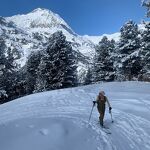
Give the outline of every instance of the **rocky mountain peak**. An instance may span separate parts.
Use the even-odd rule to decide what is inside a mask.
[[[35,13],[40,12],[45,13],[43,12],[47,13],[51,13],[53,12],[48,9],[44,8],[37,8],[35,9],[30,13]]]
[[[8,20],[13,22],[20,28],[31,30],[37,28],[49,28],[47,29],[55,27],[61,27],[62,25],[70,29],[71,31],[71,29],[63,19],[58,15],[47,9],[42,8],[38,8],[29,13],[24,15],[18,15],[10,17],[7,17],[7,21]]]

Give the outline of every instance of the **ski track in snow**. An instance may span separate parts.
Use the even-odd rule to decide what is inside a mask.
[[[146,90],[140,88],[140,85],[144,87],[144,83],[129,83],[136,89],[133,91],[130,89],[122,88],[123,84],[127,85],[128,83],[120,83],[118,84],[114,83],[110,84],[94,85],[69,89],[53,91],[49,92],[45,92],[24,97],[6,104],[0,106],[0,129],[4,126],[8,126],[15,121],[18,122],[23,119],[40,119],[44,118],[51,119],[57,118],[58,122],[63,120],[69,120],[78,127],[92,132],[93,136],[97,145],[92,150],[150,150],[150,118],[149,114],[150,108],[150,94],[147,92],[150,91],[150,84],[146,84]],[[101,129],[98,123],[98,115],[96,107],[94,109],[90,123],[88,124],[88,120],[92,105],[92,100],[94,100],[99,90],[100,85],[101,89],[105,90],[112,105],[113,109],[112,111],[113,115],[114,123],[111,123],[111,119],[107,107],[105,118],[105,123],[109,128],[112,134],[108,135]],[[51,133],[48,128],[40,127],[37,132],[42,136],[47,136]],[[36,125],[30,120],[31,124],[27,125],[28,129],[34,129]],[[20,127],[19,123],[14,123],[16,128]],[[59,133],[63,132],[58,125]],[[89,142],[92,138],[88,137],[87,141]],[[116,84],[114,89],[112,87]],[[0,138],[2,138],[1,134]]]

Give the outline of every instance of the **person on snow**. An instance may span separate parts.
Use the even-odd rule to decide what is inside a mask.
[[[93,101],[93,103],[94,107],[97,102],[97,108],[100,115],[99,117],[100,125],[103,126],[103,121],[105,113],[105,105],[106,101],[109,107],[109,113],[111,113],[111,110],[112,108],[106,96],[105,97],[105,93],[106,92],[103,91],[99,92],[99,96],[98,94],[96,101]]]

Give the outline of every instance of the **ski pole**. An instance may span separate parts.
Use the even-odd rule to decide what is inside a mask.
[[[94,106],[94,103],[91,110],[91,112],[89,117],[88,124],[89,124],[92,114]]]
[[[112,123],[114,122],[112,116],[112,112],[110,110],[110,112]]]

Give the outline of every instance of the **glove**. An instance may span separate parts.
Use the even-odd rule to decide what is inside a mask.
[[[96,103],[96,101],[93,101],[93,105],[97,104]]]
[[[109,113],[111,113],[112,107],[109,107]]]

